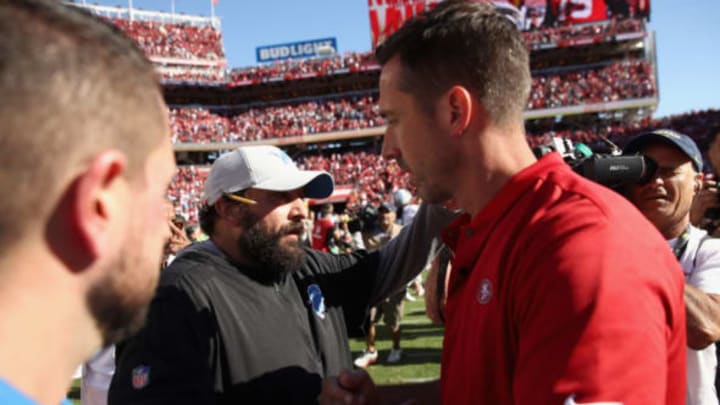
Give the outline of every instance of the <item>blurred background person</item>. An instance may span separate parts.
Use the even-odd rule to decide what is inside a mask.
[[[366,347],[362,353],[354,362],[357,367],[365,368],[378,361],[378,352],[375,344],[377,335],[376,326],[382,319],[390,332],[392,343],[392,347],[386,359],[386,363],[393,364],[399,362],[402,356],[402,350],[400,346],[401,332],[401,322],[404,308],[403,304],[406,288],[402,289],[393,293],[388,297],[370,309],[370,318],[366,336]],[[384,246],[402,230],[402,226],[396,223],[396,216],[397,208],[389,203],[383,203],[378,209],[377,225],[363,235],[365,247],[369,251],[374,251]]]

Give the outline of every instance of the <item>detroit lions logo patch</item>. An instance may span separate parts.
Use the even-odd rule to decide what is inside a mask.
[[[316,316],[317,316],[321,319],[325,319],[326,309],[324,301],[324,297],[320,288],[317,284],[312,284],[307,287],[308,303],[311,307]]]

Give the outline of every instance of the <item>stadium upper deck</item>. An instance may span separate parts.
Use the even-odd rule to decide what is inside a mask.
[[[377,155],[384,128],[376,107],[376,88],[379,69],[371,54],[354,52],[322,58],[299,59],[227,70],[219,21],[211,18],[91,5],[92,11],[108,19],[126,31],[146,52],[162,76],[167,101],[171,106],[173,134],[180,163],[200,163],[181,167],[170,194],[179,210],[193,221],[199,202],[198,197],[206,172],[206,165],[217,151],[227,150],[248,143],[273,143],[285,147],[307,167],[329,169],[338,180],[341,199],[349,204],[384,201],[394,189],[408,187],[406,175]],[[705,128],[720,125],[720,112],[693,113],[660,121],[649,119],[659,99],[653,33],[647,31],[644,19],[626,18],[540,28],[523,32],[532,57],[533,87],[526,114],[529,143],[533,145],[544,143],[552,136],[560,136],[597,146],[603,136],[621,144],[629,136],[645,128],[668,126],[686,131],[704,143]]]
[[[274,143],[281,145],[323,142],[383,135],[382,119],[370,103],[374,103],[379,69],[371,53],[350,53],[323,58],[293,59],[269,64],[226,70],[219,19],[103,6],[86,6],[121,27],[143,47],[162,73],[167,103],[171,105],[176,149],[201,151],[229,149],[246,142]],[[571,117],[576,124],[584,116],[613,115],[618,119],[629,116],[648,117],[658,102],[653,36],[642,18],[612,18],[607,20],[576,24],[564,23],[554,27],[541,26],[524,32],[533,67],[533,87],[526,114],[531,132],[535,126],[534,121],[552,117]]]

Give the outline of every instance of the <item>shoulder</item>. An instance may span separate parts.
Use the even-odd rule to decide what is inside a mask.
[[[683,257],[683,262],[688,279],[688,283],[693,285],[707,292],[716,293],[720,293],[720,239],[708,236],[706,231],[691,227],[691,231],[689,244],[690,256]]]
[[[682,282],[682,273],[665,240],[646,218],[620,194],[573,173],[558,170],[539,180],[532,191],[525,196],[529,200],[524,205],[529,217],[523,228],[517,229],[520,242],[515,249],[527,269],[547,266],[559,270],[548,273],[560,277],[595,283],[620,282],[635,286],[664,284],[666,288],[673,290]]]
[[[306,248],[306,256],[305,263],[302,270],[302,275],[307,276],[312,275],[333,273],[337,273],[364,263],[369,255],[367,251],[361,250],[346,254],[335,255],[327,252],[323,252],[318,250]]]
[[[203,306],[212,300],[214,290],[228,288],[228,279],[234,279],[233,284],[240,282],[245,277],[234,277],[240,273],[232,266],[220,252],[212,249],[210,245],[201,245],[189,250],[184,251],[173,262],[169,267],[162,271],[155,300],[166,299],[170,296],[186,295],[193,302],[197,305]]]
[[[689,243],[694,253],[694,255],[697,260],[710,261],[716,266],[720,266],[720,239],[711,236],[704,230],[691,226],[690,240]]]
[[[537,236],[552,236],[573,235],[590,237],[603,235],[623,241],[630,235],[653,234],[656,243],[662,239],[655,229],[629,201],[616,192],[582,177],[570,171],[558,170],[539,180],[530,196],[526,197],[531,200],[528,204],[533,212],[529,222],[530,231],[538,232]],[[552,241],[552,237],[544,240]]]
[[[36,403],[33,401],[7,382],[0,378],[0,403],[4,404],[13,405],[33,405]]]

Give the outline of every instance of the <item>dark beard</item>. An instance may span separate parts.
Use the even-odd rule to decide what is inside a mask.
[[[238,241],[238,247],[243,255],[259,267],[264,276],[276,280],[284,275],[298,271],[301,267],[305,257],[305,253],[299,242],[288,242],[283,245],[280,244],[280,239],[288,234],[296,232],[302,232],[304,228],[302,222],[295,222],[285,225],[275,232],[268,231],[262,228],[258,217],[249,213],[241,220],[244,231]]]

